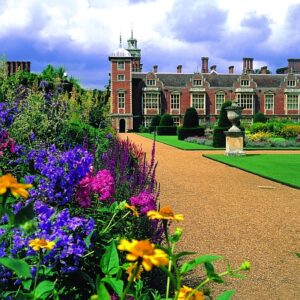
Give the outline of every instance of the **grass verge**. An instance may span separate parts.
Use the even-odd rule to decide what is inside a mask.
[[[202,156],[240,169],[260,176],[283,184],[296,188],[300,189],[300,154],[248,154],[244,156],[236,157],[231,157],[220,154],[211,154]]]
[[[178,140],[178,136],[157,136],[156,134],[156,141],[175,147],[182,150],[222,150],[222,148],[215,148],[211,146],[204,145],[200,145],[195,143],[191,143],[183,141]],[[153,140],[154,139],[154,135],[149,133],[136,133],[142,136]]]

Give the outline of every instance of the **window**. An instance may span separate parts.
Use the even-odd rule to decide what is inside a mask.
[[[173,116],[172,119],[173,117],[173,122],[175,126],[180,126],[180,118],[177,116]]]
[[[118,70],[124,70],[125,69],[125,65],[124,61],[118,61],[118,62],[117,66]]]
[[[119,74],[118,77],[118,81],[124,81],[125,79],[125,75],[121,74]]]
[[[200,79],[194,79],[193,82],[193,86],[201,86],[202,84],[202,80]]]
[[[296,81],[294,80],[288,80],[287,82],[287,86],[290,87],[295,87],[296,85]]]
[[[265,97],[265,110],[273,110],[274,108],[274,95],[272,94],[266,94]]]
[[[158,108],[158,106],[159,94],[157,93],[145,93],[144,100],[144,107],[146,108],[155,109],[153,108]]]
[[[299,107],[298,102],[298,95],[287,95],[287,109],[290,110],[298,110]]]
[[[118,93],[118,108],[125,108],[125,93],[121,92],[123,93]]]
[[[180,107],[180,94],[171,94],[171,106],[170,104],[171,109],[179,109]]]
[[[149,79],[146,81],[146,85],[149,86],[155,86],[156,84],[155,80],[153,79]]]
[[[238,94],[238,105],[244,108],[245,109],[252,109],[253,107],[253,95],[251,94]]]
[[[204,109],[204,105],[205,95],[203,94],[192,94],[192,107],[196,108],[197,109]]]
[[[150,117],[145,117],[144,120],[144,125],[145,127],[149,127],[151,124],[151,122],[152,118]]]
[[[249,86],[250,84],[249,80],[241,80],[240,85],[243,86]]]
[[[215,100],[216,110],[221,110],[221,107],[225,100],[225,95],[221,93],[217,94],[216,93]]]

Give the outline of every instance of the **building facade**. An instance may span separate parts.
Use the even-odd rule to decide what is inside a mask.
[[[123,49],[120,37],[120,47],[109,56],[111,67],[110,80],[111,100],[110,98],[112,124],[120,132],[125,132],[129,130],[138,130],[139,125],[149,126],[153,115],[167,113],[171,114],[176,125],[182,124],[186,108],[195,107],[199,116],[199,123],[212,122],[216,120],[222,105],[225,100],[235,101],[244,108],[242,117],[246,121],[251,122],[254,114],[260,111],[269,117],[288,118],[298,121],[300,117],[300,59],[288,59],[288,65],[281,74],[270,74],[266,66],[262,67],[259,71],[253,69],[253,58],[243,58],[242,62],[243,66],[242,74],[235,74],[233,66],[229,66],[227,75],[218,73],[215,65],[208,66],[209,57],[201,57],[201,72],[193,73],[183,73],[181,64],[174,72],[166,73],[158,73],[158,66],[154,66],[151,72],[142,72],[141,55],[141,50],[137,48],[137,41],[131,33],[127,49]]]

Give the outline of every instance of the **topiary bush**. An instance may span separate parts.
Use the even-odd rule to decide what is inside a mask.
[[[158,126],[156,127],[157,131],[157,135],[176,135],[177,133],[177,127],[175,126]]]
[[[200,127],[200,126],[198,127],[190,128],[178,127],[177,131],[178,139],[179,140],[184,140],[189,137],[198,136],[204,136],[205,127],[204,126]]]
[[[160,126],[174,126],[173,119],[171,115],[166,113],[164,114],[163,114],[160,120],[159,125]]]
[[[220,112],[219,118],[218,121],[218,127],[230,128],[232,125],[227,116],[227,112],[226,107],[228,107],[232,105],[232,101],[225,101],[222,105]]]
[[[199,124],[199,119],[198,114],[195,108],[193,107],[191,107],[187,109],[184,116],[183,124],[183,128],[190,128],[197,127]]]
[[[253,122],[256,123],[260,122],[261,123],[265,123],[267,122],[267,118],[262,112],[257,112],[254,116],[253,118]]]
[[[151,123],[149,128],[149,132],[151,133],[155,131],[156,130],[156,126],[159,126],[161,118],[161,116],[159,115],[154,116],[151,120]]]

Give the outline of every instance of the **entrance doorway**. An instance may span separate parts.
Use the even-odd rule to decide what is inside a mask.
[[[119,132],[121,133],[125,133],[126,125],[125,120],[124,119],[120,119],[119,124]]]

